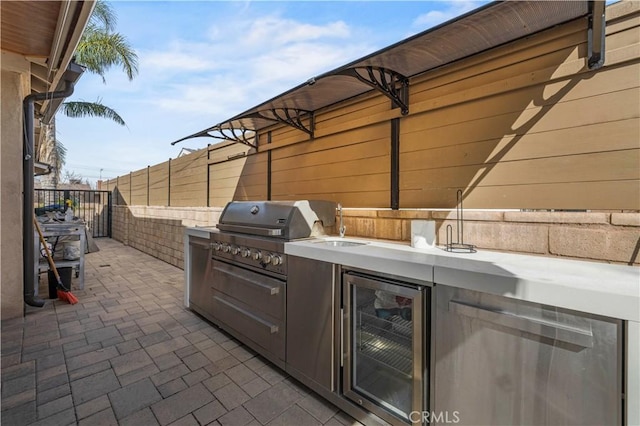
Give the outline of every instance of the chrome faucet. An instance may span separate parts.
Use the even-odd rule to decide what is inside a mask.
[[[339,214],[339,235],[341,239],[345,236],[346,228],[343,223],[343,211],[342,206],[339,202],[337,205],[337,209]]]

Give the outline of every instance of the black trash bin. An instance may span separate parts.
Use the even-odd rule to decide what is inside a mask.
[[[57,269],[58,273],[63,284],[67,289],[71,290],[71,283],[72,277],[73,267],[62,267]],[[57,281],[54,272],[49,269],[48,275],[49,299],[57,299]]]

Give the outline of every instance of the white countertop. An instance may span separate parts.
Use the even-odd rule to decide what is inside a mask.
[[[203,238],[210,238],[210,233],[214,231],[218,232],[216,227],[201,227],[197,226],[195,227],[189,227],[185,228],[185,235],[189,235],[198,237]]]
[[[433,264],[435,260],[434,254],[424,250],[416,250],[407,245],[403,245],[378,241],[353,238],[344,238],[342,241],[366,243],[362,245],[346,247],[335,247],[322,244],[322,240],[342,240],[334,237],[285,243],[285,253],[297,256],[316,259],[345,266],[363,269],[433,283]]]
[[[285,254],[298,256],[410,279],[479,291],[488,293],[636,322],[640,322],[640,268],[631,266],[480,250],[471,254],[449,253],[440,248],[424,249],[413,248],[408,244],[347,237],[342,240],[366,243],[362,245],[346,247],[337,247],[321,244],[320,240],[341,240],[337,237],[320,238],[285,243]],[[185,234],[208,239],[215,227],[193,227],[186,229]]]
[[[630,266],[479,250],[472,254],[449,253],[439,248],[427,249],[415,249],[404,243],[394,243],[345,237],[343,240],[368,243],[363,245],[347,247],[333,247],[311,240],[285,243],[285,253],[407,278],[468,289],[585,312],[633,321],[640,322],[640,268]],[[325,239],[340,240],[336,236]]]

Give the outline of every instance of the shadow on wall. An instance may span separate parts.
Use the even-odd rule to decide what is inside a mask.
[[[467,208],[532,208],[537,209],[570,208],[560,193],[569,183],[584,180],[584,172],[573,181],[567,176],[566,155],[582,154],[583,147],[568,139],[580,139],[585,132],[577,111],[570,111],[573,104],[564,99],[584,80],[592,78],[597,72],[588,72],[586,61],[586,43],[527,58],[509,57],[507,65],[480,62],[479,67],[491,64],[492,70],[466,77],[472,66],[437,76],[428,82],[431,87],[418,94],[435,108],[418,116],[404,118],[412,132],[402,134],[400,173],[400,206],[404,208],[456,208],[456,190],[462,189]],[[588,115],[598,108],[594,105]],[[544,47],[550,52],[554,46]],[[531,81],[542,82],[531,86]],[[575,156],[573,161],[583,161]]]
[[[463,191],[463,199],[467,198],[483,181],[491,172],[520,141],[524,136],[528,135],[538,122],[553,110],[556,105],[583,80],[590,78],[595,74],[583,72],[587,71],[586,66],[577,74],[567,81],[550,96],[545,96],[545,92],[553,85],[558,84],[553,79],[553,72],[549,71],[548,80],[548,84],[540,85],[535,97],[531,98],[516,121],[505,127],[504,134],[504,138],[514,135],[510,141],[494,153],[493,148],[487,157],[482,166],[483,171],[479,169],[472,175],[468,174],[468,183]],[[529,117],[525,118],[526,116],[533,108],[540,108]],[[493,147],[497,148],[497,144]],[[547,206],[551,208],[554,206]]]
[[[446,159],[442,162],[449,165],[448,170],[438,167],[434,169],[441,177],[440,181],[436,175],[433,180],[428,180],[429,186],[426,190],[435,189],[436,197],[419,206],[413,206],[420,208],[430,207],[456,209],[459,205],[457,199],[457,191],[462,189],[462,202],[465,209],[470,207],[465,201],[473,195],[476,190],[483,191],[482,184],[489,176],[496,166],[501,165],[507,156],[525,136],[531,135],[532,129],[548,114],[552,112],[554,107],[581,81],[593,74],[578,74],[567,80],[550,95],[545,96],[548,87],[555,86],[558,82],[552,79],[555,69],[547,69],[547,83],[539,85],[535,88],[534,96],[518,98],[520,103],[516,111],[511,111],[498,116],[483,118],[478,129],[474,129],[472,123],[468,122],[463,125],[469,128],[471,137],[490,134],[492,138],[487,140],[480,139],[472,142],[474,153],[470,156],[466,149],[466,140],[460,141],[465,144],[457,146],[457,152],[450,159]],[[475,198],[472,208],[518,208],[523,206],[511,205],[500,205],[500,192],[493,191],[494,200],[483,199],[490,205],[482,205],[482,197]],[[453,226],[453,242],[460,242],[456,236],[458,224],[444,220],[436,222],[436,235],[440,234],[441,228],[449,224]],[[444,140],[456,138],[456,133],[451,131],[450,135],[444,135]],[[557,66],[561,66],[566,58],[558,58]],[[509,140],[506,144],[500,146],[504,140]],[[531,88],[525,89],[527,93],[531,92]],[[479,99],[480,104],[485,100]],[[553,208],[552,204],[546,207]]]
[[[118,186],[117,186],[113,189],[112,194],[113,200],[114,200],[113,204],[116,205],[128,205],[125,199]]]
[[[638,236],[638,239],[632,254],[631,253],[630,259],[628,263],[629,266],[634,266],[634,264],[636,264],[640,263],[640,257],[639,259],[640,249],[640,236]]]
[[[574,130],[565,131],[560,123],[570,107],[563,99],[582,81],[595,75],[586,69],[586,43],[566,46],[544,45],[545,51],[522,58],[530,45],[523,46],[517,53],[507,53],[497,59],[480,59],[478,67],[493,68],[485,72],[476,70],[473,63],[464,62],[450,66],[451,72],[437,74],[432,81],[414,83],[416,102],[432,102],[433,109],[424,113],[416,113],[400,119],[400,208],[456,208],[456,190],[461,189],[468,208],[564,208],[560,193],[566,186],[566,168],[561,166],[567,151],[558,145]],[[311,176],[307,168],[344,178],[324,180],[322,194],[334,194],[345,207],[387,208],[391,205],[365,205],[360,201],[351,205],[344,187],[346,180],[364,178],[362,170],[353,170],[353,163],[343,162],[339,155],[335,155],[332,163],[319,165],[314,155],[324,138],[297,143],[296,154],[298,178]],[[219,178],[234,184],[233,200],[256,199],[257,192],[247,191],[250,185],[267,185],[267,169],[256,167],[257,161],[248,162],[249,157],[235,162],[245,162],[234,181],[224,175],[222,166],[219,173],[211,173],[212,182]],[[313,196],[319,186],[318,180],[295,181],[296,193],[277,197],[281,199]],[[326,128],[331,128],[334,118],[345,130],[351,121],[354,128],[362,125],[363,121],[333,112],[329,118],[320,116],[315,119]],[[361,132],[352,131],[349,136],[366,141],[367,133],[363,126]],[[555,183],[540,196],[539,183]],[[326,151],[341,149],[335,142]],[[546,116],[551,123],[538,126]],[[388,144],[383,149],[389,149],[392,137],[388,134]],[[282,193],[282,183],[278,181],[278,194]],[[542,163],[546,170],[534,170]]]

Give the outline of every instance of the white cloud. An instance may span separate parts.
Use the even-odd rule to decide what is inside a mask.
[[[272,15],[253,20],[248,18],[227,23],[228,30],[223,33],[218,25],[214,25],[206,32],[207,42],[200,41],[174,40],[164,49],[143,52],[141,56],[141,82],[143,76],[146,84],[155,86],[145,101],[166,110],[183,113],[187,111],[208,116],[220,121],[237,114],[321,73],[354,59],[374,48],[363,43],[350,40],[351,29],[343,21],[329,22],[323,25],[312,25]]]
[[[301,83],[321,73],[339,65],[362,54],[364,47],[358,44],[346,44],[340,45],[325,43],[297,43],[283,48],[277,51],[266,53],[253,59],[251,64],[258,86],[265,83],[286,82],[291,82]],[[290,88],[294,85],[288,83]]]
[[[243,38],[242,43],[249,46],[262,46],[268,44],[274,47],[291,43],[302,42],[310,40],[316,40],[324,38],[334,38],[343,39],[350,36],[350,31],[348,25],[341,21],[331,22],[325,25],[315,25],[302,23],[288,19],[282,19],[277,16],[270,16],[257,19],[252,22],[247,33]]]
[[[219,77],[210,82],[190,83],[179,83],[170,88],[172,96],[158,96],[150,101],[162,109],[182,113],[188,112],[211,116],[217,116],[221,119],[228,118],[240,112],[240,108],[251,99],[247,96],[250,92],[236,81],[223,77]],[[202,129],[193,129],[197,131]]]
[[[152,52],[147,55],[142,56],[141,64],[141,68],[151,70],[158,72],[165,70],[174,70],[182,72],[202,71],[215,69],[215,65],[212,61],[208,60],[197,53],[175,50],[173,49],[169,51]]]

